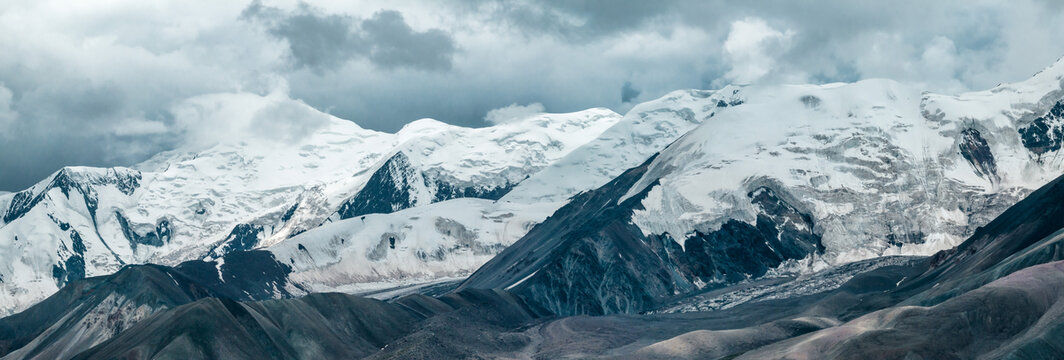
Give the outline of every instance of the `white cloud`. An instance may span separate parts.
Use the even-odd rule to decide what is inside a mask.
[[[139,118],[130,118],[117,124],[113,127],[112,131],[115,135],[124,136],[153,135],[166,133],[169,130],[165,123],[158,121],[150,120]]]
[[[957,79],[962,66],[970,66],[970,64],[963,64],[958,57],[954,42],[946,36],[936,36],[926,46],[920,56],[921,80],[929,90],[949,92],[960,92],[968,89]]]
[[[12,92],[1,83],[0,84],[0,136],[10,136],[13,132],[13,127],[18,117],[18,113],[11,108],[12,104]]]
[[[795,34],[790,30],[782,32],[771,27],[762,19],[749,17],[742,20],[733,22],[727,38],[723,44],[723,52],[732,68],[723,76],[735,83],[746,84],[755,82],[776,69],[777,57],[789,49],[791,45],[791,41]]]
[[[545,107],[539,103],[534,103],[526,105],[520,105],[515,103],[508,106],[491,110],[487,112],[487,114],[484,118],[485,121],[492,124],[498,124],[522,120],[545,112]]]
[[[328,124],[330,117],[298,100],[291,99],[284,93],[274,92],[264,96],[250,93],[221,93],[202,95],[187,99],[174,106],[171,111],[175,120],[175,132],[181,134],[182,144],[188,150],[202,149],[220,143],[235,141],[250,141],[255,140],[285,143],[296,143]]]

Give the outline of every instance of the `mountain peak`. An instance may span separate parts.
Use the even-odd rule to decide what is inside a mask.
[[[401,137],[405,135],[420,135],[464,127],[462,127],[450,124],[431,118],[423,118],[411,122],[403,126],[396,134]]]

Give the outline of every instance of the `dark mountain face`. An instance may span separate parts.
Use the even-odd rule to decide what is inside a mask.
[[[931,288],[908,302],[924,305],[933,305],[951,297],[976,288],[1025,267],[1064,259],[1064,255],[1057,250],[1061,246],[1059,236],[1053,236],[1064,228],[1064,178],[1057,178],[1007,210],[987,225],[977,230],[974,235],[955,248],[939,253],[931,257],[933,269],[920,278],[906,281],[904,285],[926,287],[930,285],[918,281],[928,282],[935,281]]]
[[[1029,150],[1037,156],[1040,162],[1043,154],[1053,151],[1059,150],[1064,142],[1064,107],[1064,101],[1056,103],[1054,107],[1044,116],[1036,118],[1028,125],[1018,129],[1023,145]]]
[[[113,275],[78,280],[66,286],[55,295],[20,313],[0,319],[0,354],[9,355],[19,358],[66,358],[126,329],[156,311],[173,307],[217,294],[208,288],[199,284],[184,274],[167,267],[152,265],[128,266]]]
[[[220,267],[216,262],[190,261],[173,268],[157,265],[139,265],[127,266],[115,274],[73,281],[53,296],[20,313],[0,319],[0,355],[10,354],[17,358],[67,358],[121,332],[157,312],[209,297],[242,300],[254,300],[290,296],[286,289],[289,269],[273,260],[272,254],[262,251],[229,253]]]
[[[977,174],[988,179],[995,184],[1000,182],[1000,176],[998,175],[996,162],[989,145],[978,130],[970,128],[962,131],[961,141],[959,147],[962,157],[970,163]]]
[[[620,201],[628,191],[646,172],[653,157],[642,165],[627,171],[599,189],[575,196],[569,203],[470,276],[460,288],[505,288],[557,314],[571,315],[582,314],[638,313],[650,309],[662,299],[699,290],[699,283],[717,287],[754,277],[759,277],[786,260],[799,259],[824,250],[811,218],[786,201],[775,189],[763,186],[750,190],[747,198],[760,209],[755,225],[733,220],[725,223],[718,230],[707,233],[698,232],[683,239],[685,246],[681,247],[669,234],[646,236],[631,220],[632,213],[656,182],[634,196]]]
[[[370,178],[364,187],[354,196],[342,204],[338,211],[340,219],[345,219],[373,213],[389,213],[414,206],[416,201],[416,195],[413,190],[420,178],[419,171],[410,164],[409,159],[400,151],[386,161]]]
[[[1062,358],[1064,319],[1060,314],[1064,293],[1060,293],[1064,258],[1064,225],[1059,212],[1064,199],[1064,186],[1059,179],[1036,191],[1001,215],[953,251],[945,251],[933,257],[897,261],[886,258],[867,260],[843,285],[806,293],[799,290],[833,281],[823,273],[804,279],[765,280],[717,289],[693,296],[688,301],[703,299],[731,299],[739,305],[709,311],[631,316],[568,317],[550,321],[518,333],[536,338],[536,345],[522,351],[542,357],[665,359],[690,358],[875,358],[896,359],[923,358]],[[754,301],[742,302],[747,298],[761,298]],[[759,296],[758,288],[768,289]]]
[[[474,184],[463,184],[436,173],[427,173],[410,161],[409,157],[402,152],[397,152],[375,171],[361,190],[341,205],[337,212],[339,219],[346,219],[374,213],[390,213],[419,205],[419,191],[427,191],[431,196],[431,203],[458,198],[479,198],[497,200],[510,191],[515,184],[506,184],[499,186],[474,186]]]
[[[85,203],[90,209],[94,217],[97,201],[97,193],[94,187],[102,185],[114,185],[122,194],[130,195],[139,187],[142,176],[139,172],[126,169],[113,168],[107,169],[104,174],[82,174],[70,168],[64,168],[58,172],[44,188],[35,193],[32,189],[22,191],[16,194],[3,216],[3,222],[8,223],[22,216],[45,198],[51,189],[59,189],[68,198],[72,196],[82,196]]]
[[[399,305],[339,294],[316,294],[298,299],[241,303],[223,298],[207,298],[157,314],[104,343],[78,355],[77,359],[142,358],[191,358],[214,359],[237,358],[252,359],[361,358],[376,351],[405,332],[421,319],[420,315]]]
[[[74,281],[55,295],[21,313],[0,319],[0,356],[15,358],[80,359],[144,358],[263,359],[360,358],[374,354],[404,336],[405,352],[394,356],[409,358],[410,350],[431,359],[441,351],[457,354],[470,348],[448,350],[433,342],[437,333],[477,334],[486,335],[506,331],[549,315],[546,311],[528,305],[520,298],[503,291],[487,290],[467,290],[435,297],[412,295],[387,302],[342,294],[313,294],[293,300],[287,290],[288,268],[276,262],[267,251],[233,251],[217,262],[191,261],[172,267],[153,265],[127,266],[116,274]],[[515,350],[514,346],[504,346],[499,349]]]
[[[314,294],[302,298],[247,302],[239,302],[223,298],[207,298],[157,313],[116,336],[78,355],[76,359],[146,358],[259,359],[335,359],[361,358],[371,355],[400,358],[450,358],[447,347],[464,347],[470,344],[425,343],[422,339],[461,334],[497,332],[537,319],[542,314],[529,308],[518,298],[504,292],[475,290],[461,292],[437,298],[415,295],[388,302],[337,293]],[[399,352],[388,351],[393,343],[398,344]],[[483,343],[494,343],[489,336]]]

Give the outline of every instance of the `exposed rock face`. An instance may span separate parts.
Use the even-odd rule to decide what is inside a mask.
[[[55,174],[45,186],[33,188],[16,193],[3,217],[3,223],[9,223],[21,217],[32,208],[45,199],[50,189],[59,189],[68,199],[72,194],[81,196],[95,218],[95,213],[98,203],[98,194],[96,187],[109,185],[126,195],[131,195],[139,186],[142,177],[140,171],[124,168],[92,169],[95,171],[80,171],[74,168],[64,168]]]
[[[260,250],[251,251],[237,251],[229,253],[217,261],[208,261],[194,260],[181,263],[174,268],[195,279],[200,285],[210,289],[221,296],[239,300],[250,300],[280,298],[293,296],[291,290],[301,294],[306,291],[289,282],[289,275],[292,270],[289,266],[277,261],[272,253]]]
[[[697,232],[684,240],[685,268],[702,283],[732,283],[752,277],[759,277],[787,260],[801,259],[811,254],[823,252],[824,248],[820,241],[819,235],[814,232],[815,224],[810,215],[801,212],[776,195],[775,191],[767,187],[759,187],[747,195],[761,210],[754,225],[733,219],[722,225],[719,230],[707,233]]]
[[[477,198],[493,200],[498,200],[507,194],[516,184],[510,183],[506,183],[500,186],[472,186],[475,184],[462,184],[454,180],[449,181],[442,178],[427,176],[425,180],[425,186],[433,190],[433,202],[439,202],[459,198]]]
[[[408,156],[398,151],[374,172],[365,185],[357,194],[341,204],[337,213],[340,219],[353,218],[368,214],[381,213],[386,214],[420,205],[460,198],[479,198],[497,200],[506,194],[515,184],[507,183],[496,187],[489,185],[463,184],[455,179],[448,180],[445,176],[432,172],[426,173],[411,162]]]
[[[224,258],[225,264],[220,266],[214,262],[190,261],[175,267],[155,265],[135,265],[126,267],[112,275],[73,280],[58,293],[18,314],[0,319],[0,356],[15,358],[36,358],[67,359],[115,336],[162,311],[207,298],[246,300],[267,299],[288,296],[286,276],[289,270],[276,262],[268,252],[257,251],[253,252],[234,252]]]
[[[962,135],[961,142],[959,146],[961,154],[972,166],[975,172],[979,175],[986,178],[995,184],[1000,182],[1000,177],[997,172],[997,166],[991,150],[987,142],[976,129],[969,128],[962,131]]]
[[[124,215],[120,212],[116,211],[114,214],[121,228],[122,233],[129,242],[130,246],[135,250],[138,245],[143,245],[159,247],[168,242],[171,236],[171,230],[169,221],[165,218],[159,219],[154,229],[143,234],[138,234],[132,227]]]
[[[1023,144],[1026,148],[1039,157],[1039,160],[1044,153],[1059,151],[1063,142],[1064,144],[1064,100],[1057,103],[1046,115],[1036,118],[1028,125],[1018,129]]]
[[[675,293],[677,286],[692,287],[677,274],[671,273],[668,266],[647,244],[639,229],[628,222],[626,212],[635,204],[635,200],[615,205],[625,189],[646,170],[646,164],[628,171],[599,189],[576,196],[572,201],[482,267],[462,284],[460,288],[508,288],[533,303],[559,314],[596,314],[641,311],[658,296]]]
[[[389,213],[414,206],[418,203],[417,190],[424,181],[419,170],[411,166],[409,160],[405,154],[399,152],[387,160],[370,178],[362,189],[354,196],[340,206],[338,213],[341,219],[351,218],[372,213]]]
[[[263,231],[263,227],[259,225],[247,224],[238,224],[232,231],[223,242],[211,250],[211,255],[215,257],[220,257],[228,253],[235,251],[250,250],[257,246],[262,239]]]
[[[94,359],[130,358],[265,359],[362,358],[381,351],[402,338],[402,347],[407,351],[427,351],[442,344],[420,343],[419,339],[433,336],[438,332],[465,335],[475,331],[483,335],[532,322],[549,314],[528,306],[519,298],[502,291],[465,291],[433,298],[421,295],[410,295],[389,302],[336,293],[312,294],[301,298],[257,301],[255,288],[239,288],[255,282],[252,273],[237,274],[238,282],[228,275],[202,273],[183,265],[176,268],[154,265],[135,265],[109,276],[79,280],[46,300],[17,315],[0,319],[0,355],[5,358]],[[202,276],[222,276],[226,281],[218,282]],[[528,341],[507,348],[516,351]]]
[[[558,314],[588,314],[637,313],[647,310],[663,298],[696,290],[710,284],[717,286],[759,276],[787,260],[799,259],[823,250],[810,216],[799,211],[766,186],[752,189],[747,196],[760,210],[756,225],[733,220],[712,233],[697,233],[684,239],[685,246],[681,247],[669,236],[646,235],[629,220],[648,190],[620,201],[627,189],[645,173],[652,158],[642,166],[629,170],[600,189],[580,195],[472,275],[460,288],[506,288],[535,304]]]

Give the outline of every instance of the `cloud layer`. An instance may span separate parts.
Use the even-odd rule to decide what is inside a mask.
[[[351,3],[274,0],[247,2],[152,2],[116,0],[101,3],[15,0],[0,3],[0,150],[0,190],[20,190],[65,165],[129,165],[160,151],[204,140],[195,135],[219,124],[203,123],[204,129],[191,129],[180,109],[204,95],[216,93],[285,94],[296,102],[376,130],[395,131],[411,120],[428,117],[463,126],[482,126],[511,116],[496,110],[515,104],[541,104],[530,110],[564,112],[604,106],[622,113],[635,104],[681,88],[714,88],[730,83],[821,83],[887,76],[940,92],[956,92],[1024,79],[1064,55],[1064,7],[1057,1],[1025,0],[1010,2],[951,0],[932,2],[909,0],[885,3],[826,0],[814,4],[790,1],[742,2],[679,0],[658,1],[464,0],[421,2],[370,0]],[[279,117],[262,116],[258,125],[245,131],[299,132],[314,123],[288,123]],[[281,105],[275,113],[297,116],[299,105]]]
[[[525,105],[520,105],[515,103],[508,106],[495,109],[488,111],[484,118],[485,121],[490,124],[500,124],[510,122],[523,120],[536,115],[541,114],[545,111],[545,107],[541,103],[536,103]]]
[[[321,72],[336,70],[347,62],[357,58],[367,59],[373,64],[384,69],[403,67],[417,69],[442,71],[451,69],[451,61],[456,49],[453,40],[449,34],[439,29],[416,31],[409,26],[400,12],[392,10],[381,10],[364,20],[348,15],[330,14],[305,3],[300,3],[295,10],[289,11],[267,6],[256,0],[242,12],[241,19],[263,23],[268,33],[287,42],[291,58],[297,67],[307,67]]]

